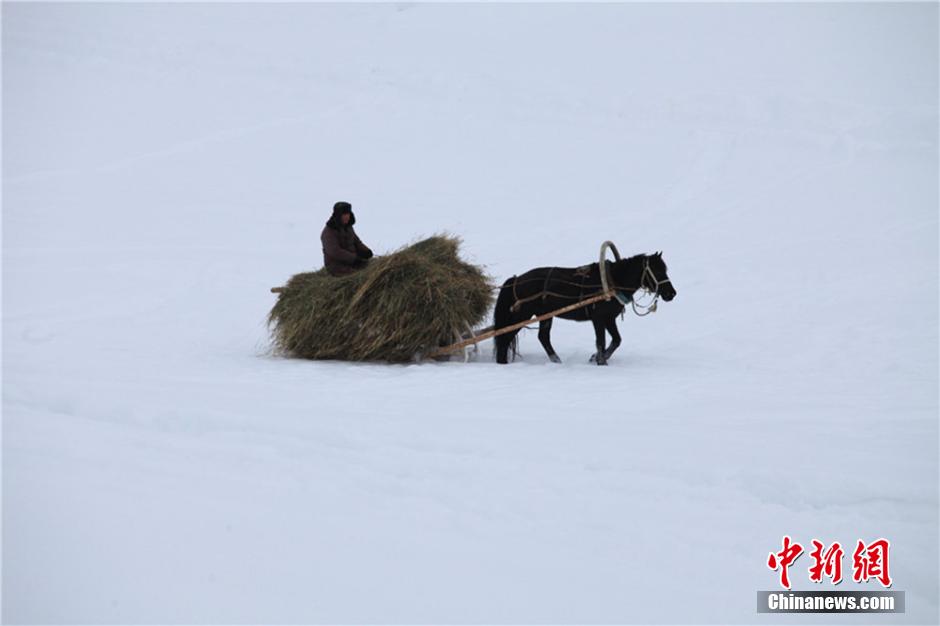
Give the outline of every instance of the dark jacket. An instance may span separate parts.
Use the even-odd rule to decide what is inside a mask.
[[[341,214],[336,213],[327,222],[321,234],[321,240],[324,257],[324,266],[331,275],[338,276],[349,274],[364,266],[365,261],[373,256],[373,252],[359,239],[353,227],[356,219],[350,210],[351,217],[348,224],[342,225]]]

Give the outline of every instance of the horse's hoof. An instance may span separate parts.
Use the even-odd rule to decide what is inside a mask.
[[[558,356],[557,354],[553,354],[549,356],[551,362],[556,363],[560,363],[563,361]]]

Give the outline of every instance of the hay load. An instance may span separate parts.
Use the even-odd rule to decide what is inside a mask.
[[[481,268],[463,262],[458,255],[460,239],[448,236],[433,236],[384,256],[373,258],[367,267],[348,276],[332,277],[324,270],[294,275],[283,289],[268,318],[276,349],[287,355],[310,359],[335,359],[357,361],[382,360],[392,362],[408,362],[436,347],[454,342],[455,335],[479,324],[487,314],[493,298],[493,286]]]

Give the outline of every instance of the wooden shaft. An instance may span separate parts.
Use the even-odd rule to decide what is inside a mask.
[[[287,288],[283,287],[274,287],[269,290],[273,293],[282,293]]]
[[[430,357],[442,356],[487,339],[516,330],[536,321],[542,321],[589,305],[602,300],[609,300],[614,292],[610,290],[581,301],[577,302],[530,319],[484,333],[451,345],[439,348],[429,353]]]

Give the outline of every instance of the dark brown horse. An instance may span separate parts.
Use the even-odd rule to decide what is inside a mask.
[[[546,267],[533,269],[521,275],[510,278],[502,285],[495,308],[494,327],[499,329],[563,307],[601,293],[603,289],[599,262],[576,268]],[[616,323],[616,318],[632,300],[636,290],[645,289],[668,302],[672,300],[677,293],[670,280],[661,253],[650,255],[639,255],[614,262],[605,261],[609,286],[616,291],[616,298],[606,299],[558,316],[573,321],[592,321],[596,338],[596,353],[591,359],[603,366],[622,342]],[[518,330],[495,337],[497,363],[507,363],[509,350],[514,344]],[[540,322],[538,338],[552,362],[561,362],[550,342],[550,335],[553,318]],[[611,334],[612,343],[606,347],[606,333]]]

